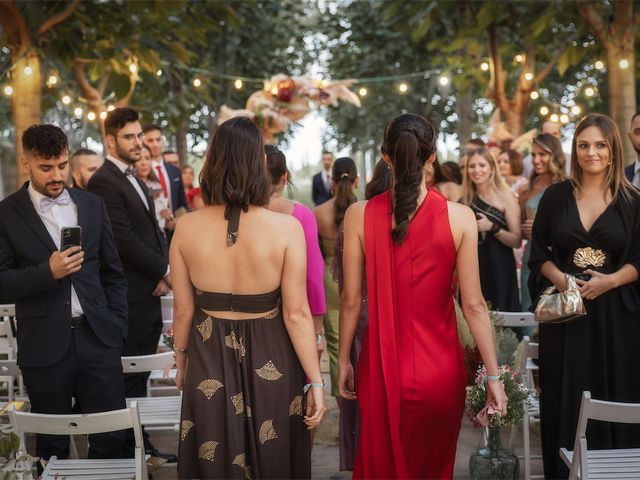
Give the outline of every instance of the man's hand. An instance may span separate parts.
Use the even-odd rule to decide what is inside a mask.
[[[164,279],[160,279],[152,294],[155,296],[161,296],[165,295],[169,293],[171,289],[169,285]]]
[[[84,259],[84,253],[80,246],[74,246],[61,252],[55,250],[50,257],[49,264],[52,275],[55,280],[59,280],[80,270]]]

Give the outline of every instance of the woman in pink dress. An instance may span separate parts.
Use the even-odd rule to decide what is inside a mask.
[[[425,179],[435,159],[435,130],[428,121],[418,115],[404,114],[394,119],[386,128],[382,150],[384,160],[391,168],[394,178],[393,188],[367,201],[352,205],[347,211],[344,222],[344,285],[340,311],[339,388],[343,398],[356,399],[350,353],[360,314],[365,257],[368,294],[368,323],[358,364],[355,384],[362,421],[353,478],[452,478],[457,439],[463,415],[466,379],[463,351],[459,344],[452,288],[454,273],[458,273],[464,313],[489,374],[487,404],[502,414],[506,413],[507,399],[499,378],[491,324],[480,286],[477,252],[477,231],[474,214],[468,207],[447,201],[437,190],[426,188]]]
[[[325,348],[323,329],[323,317],[326,312],[324,281],[324,262],[319,245],[317,224],[313,212],[307,207],[300,203],[289,200],[282,196],[285,186],[291,185],[291,176],[286,164],[286,158],[283,152],[273,145],[265,145],[265,151],[267,158],[267,167],[272,186],[272,192],[267,208],[277,212],[292,215],[301,223],[305,236],[307,248],[307,294],[310,310],[313,317],[319,356]]]

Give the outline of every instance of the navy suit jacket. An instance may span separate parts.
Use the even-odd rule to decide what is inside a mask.
[[[181,170],[175,166],[165,162],[164,165],[169,177],[172,210],[175,214],[176,210],[181,207],[188,211],[188,205],[181,177]]]
[[[313,176],[312,185],[312,198],[315,205],[319,205],[329,200],[332,196],[331,191],[328,191],[326,187],[322,177],[322,173],[319,173]]]
[[[635,164],[635,160],[633,163],[625,167],[624,172],[627,179],[631,182],[633,182]]]
[[[77,189],[69,189],[70,196],[77,207],[79,224],[82,228],[82,248],[84,252],[84,261],[78,273],[54,281],[48,259],[57,248],[32,203],[26,185],[0,203],[0,297],[12,299],[16,306],[18,353],[17,360],[21,367],[46,367],[56,364],[67,352],[71,338],[71,286],[73,285],[90,327],[104,345],[111,348],[121,348],[128,329],[127,319],[128,311],[126,298],[127,284],[121,266],[104,202],[99,197]]]

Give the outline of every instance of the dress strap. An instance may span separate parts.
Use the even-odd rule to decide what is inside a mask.
[[[225,217],[228,221],[227,236],[227,248],[235,244],[237,239],[239,228],[239,223],[241,210],[241,206],[237,205],[227,205],[225,212]]]

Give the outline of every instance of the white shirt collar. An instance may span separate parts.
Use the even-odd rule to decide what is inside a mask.
[[[640,158],[637,158],[635,161],[635,165],[634,172],[636,172],[640,171]]]
[[[152,160],[152,167],[155,169],[159,166],[163,168],[164,168],[164,163],[162,158],[161,156],[159,160]]]
[[[118,169],[123,173],[128,169],[130,165],[110,155],[107,155],[106,158],[108,160],[115,164]]]
[[[46,197],[41,193],[36,191],[31,181],[30,180],[28,187],[28,192],[32,202],[38,214],[42,215],[43,213],[41,209],[41,200]]]

